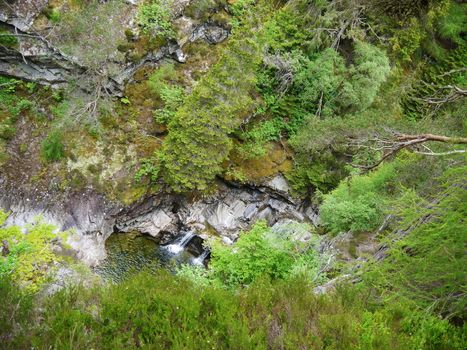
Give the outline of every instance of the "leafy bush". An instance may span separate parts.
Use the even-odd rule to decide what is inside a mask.
[[[137,18],[137,23],[145,33],[153,35],[159,35],[167,39],[172,38],[175,34],[171,21],[172,17],[171,10],[173,0],[151,0],[139,7]]]
[[[65,237],[65,234],[58,235],[54,233],[55,227],[44,223],[39,220],[33,224],[26,226],[27,232],[22,234],[21,228],[16,226],[0,228],[0,242],[7,241],[9,248],[9,253],[4,256],[0,256],[0,279],[10,277],[17,283],[30,291],[36,291],[46,281],[48,269],[51,263],[60,260],[52,251],[52,245],[51,241],[60,237]],[[6,214],[0,210],[0,226],[6,218]]]
[[[249,284],[262,275],[267,274],[271,279],[285,278],[290,271],[294,261],[291,251],[291,246],[287,247],[289,242],[281,242],[281,244],[275,244],[266,240],[265,235],[268,229],[266,222],[259,222],[247,233],[242,234],[236,243],[234,248],[225,246],[220,243],[212,246],[212,258],[210,264],[212,270],[216,277],[223,281],[226,285],[233,286]]]
[[[58,131],[53,131],[43,140],[41,148],[41,152],[42,156],[46,161],[53,162],[61,160],[64,156],[64,149],[62,141],[62,134]]]
[[[320,269],[323,265],[324,257],[320,257],[315,250],[319,242],[318,237],[309,233],[310,228],[299,225],[286,225],[277,227],[273,229],[269,228],[265,221],[258,221],[249,232],[243,233],[233,246],[227,246],[219,242],[213,242],[211,247],[210,276],[228,286],[233,287],[250,284],[259,278],[266,276],[272,280],[285,278],[298,273],[306,274],[315,282],[323,278],[320,274]],[[309,240],[302,243],[301,238],[309,236]]]
[[[387,189],[391,189],[391,181],[395,178],[396,174],[394,164],[387,164],[368,175],[354,177],[347,181],[343,181],[337,188],[330,193],[324,196],[324,201],[320,208],[320,217],[324,226],[333,234],[350,230],[354,232],[370,231],[376,228],[380,224],[388,194]]]

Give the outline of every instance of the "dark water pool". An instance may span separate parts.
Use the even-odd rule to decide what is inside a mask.
[[[155,270],[161,268],[165,268],[173,271],[180,263],[191,263],[195,257],[186,250],[174,254],[166,247],[158,245],[149,237],[144,236],[136,232],[131,233],[116,233],[111,235],[107,240],[105,244],[107,253],[107,257],[99,266],[95,268],[95,272],[105,279],[114,282],[118,282],[132,274],[144,269]]]

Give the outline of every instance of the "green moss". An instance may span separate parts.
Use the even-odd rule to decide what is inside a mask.
[[[243,153],[237,153],[238,148],[234,148],[230,156],[230,161],[226,163],[227,170],[223,177],[229,180],[238,180],[240,179],[247,182],[260,182],[265,179],[272,177],[279,173],[286,173],[290,171],[292,167],[292,163],[288,156],[287,151],[278,143],[271,143],[263,146],[264,156],[243,158]]]
[[[0,45],[13,48],[17,46],[19,42],[18,41],[17,37],[9,32],[4,30],[0,30]]]

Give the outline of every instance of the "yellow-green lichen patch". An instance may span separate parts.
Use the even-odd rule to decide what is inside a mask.
[[[73,156],[68,159],[67,164],[67,171],[70,175],[78,173],[99,189],[101,189],[107,194],[117,198],[116,193],[124,188],[121,183],[132,185],[128,178],[132,178],[132,170],[137,166],[137,154],[133,145],[123,146],[125,145],[107,145],[98,140],[91,151],[87,145],[80,145],[74,151]]]

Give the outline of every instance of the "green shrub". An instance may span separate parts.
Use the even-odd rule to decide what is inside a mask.
[[[307,58],[302,59],[301,67],[297,69],[297,73],[295,83],[296,89],[301,89],[299,94],[301,102],[312,108],[310,112],[315,113],[320,108],[319,113],[324,116],[333,116],[335,110],[337,106],[337,101],[339,97],[339,89],[343,86],[344,80],[345,68],[344,59],[333,49],[329,48],[309,59]]]
[[[60,131],[52,131],[43,141],[41,147],[41,154],[44,159],[49,162],[53,162],[61,160],[64,156],[64,149],[62,141],[62,136]]]
[[[286,225],[273,229],[269,228],[265,221],[258,221],[249,232],[242,233],[234,245],[227,246],[219,242],[213,242],[211,248],[211,257],[209,275],[226,286],[233,287],[250,284],[262,276],[273,280],[282,279],[299,274],[305,274],[314,282],[320,281],[324,278],[320,274],[324,259],[315,250],[320,240],[310,232],[310,228],[302,225]],[[305,242],[299,240],[305,236],[311,236],[309,240]]]
[[[259,222],[247,233],[243,233],[236,243],[234,248],[225,246],[220,243],[212,246],[212,258],[210,264],[211,269],[217,278],[227,285],[232,286],[243,285],[252,283],[257,278],[266,273],[271,279],[285,278],[290,271],[294,262],[290,247],[286,247],[288,242],[282,242],[283,246],[270,244],[265,238],[265,234],[268,229],[266,222]]]
[[[442,38],[454,41],[458,45],[465,45],[465,39],[462,34],[464,31],[467,24],[467,4],[463,3],[457,3],[452,0],[449,4],[449,8],[445,15],[441,17],[437,25],[438,32]]]
[[[138,24],[146,34],[159,35],[167,39],[172,38],[175,34],[171,21],[172,17],[171,9],[173,5],[171,0],[151,0],[139,7],[137,18],[137,22]]]
[[[352,66],[346,67],[342,56],[333,49],[329,48],[310,58],[302,58],[301,67],[297,68],[298,72],[295,81],[296,89],[300,91],[299,95],[302,102],[310,112],[319,114],[325,117],[330,117],[336,114],[341,115],[363,111],[371,105],[381,85],[386,79],[390,71],[389,60],[384,52],[376,47],[358,40],[354,45],[354,58]],[[311,106],[316,106],[316,109],[310,109]]]
[[[0,76],[0,139],[9,140],[13,138],[16,132],[15,124],[22,112],[30,109],[34,106],[33,102],[25,98],[21,98],[15,93],[18,87],[21,86],[21,81],[14,79]]]
[[[160,90],[160,97],[164,104],[163,108],[156,110],[154,114],[155,119],[158,123],[167,124],[173,119],[178,108],[182,105],[185,95],[183,88],[176,86],[163,86]]]
[[[350,230],[354,232],[359,232],[370,231],[376,228],[380,224],[383,214],[383,210],[388,199],[388,191],[391,187],[391,182],[395,179],[396,175],[394,164],[386,164],[369,175],[359,176],[355,176],[347,181],[343,181],[337,188],[330,193],[324,196],[324,201],[320,208],[320,217],[324,226],[333,234]]]
[[[350,79],[344,83],[343,91],[340,97],[341,108],[348,112],[356,113],[365,110],[372,104],[378,92],[380,87],[386,80],[390,71],[389,59],[384,51],[368,43],[357,41],[354,45],[354,60],[353,64],[349,69]]]
[[[24,287],[29,291],[36,291],[46,280],[49,267],[53,263],[61,259],[52,252],[52,240],[66,236],[63,234],[58,235],[54,233],[55,227],[44,223],[38,219],[38,221],[25,227],[26,233],[21,233],[21,228],[16,226],[0,228],[0,242],[6,241],[9,245],[10,252],[4,256],[0,256],[0,279],[10,277],[18,284]],[[6,217],[6,214],[0,210],[0,227]]]
[[[135,179],[136,181],[140,181],[145,177],[149,177],[150,181],[152,182],[156,182],[158,178],[160,167],[156,163],[157,160],[153,159],[141,159],[141,163],[140,167],[136,173],[135,175]]]

